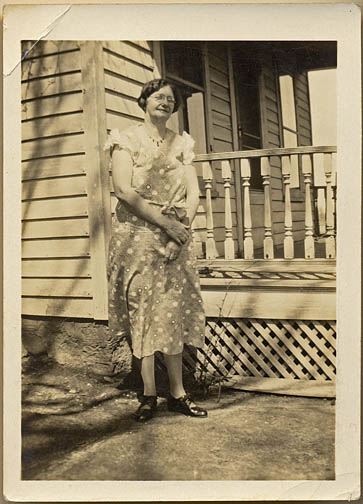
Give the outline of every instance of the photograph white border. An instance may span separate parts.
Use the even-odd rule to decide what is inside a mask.
[[[4,375],[4,493],[9,500],[32,501],[163,501],[211,500],[349,500],[358,498],[360,491],[360,303],[361,159],[361,101],[360,9],[352,4],[165,4],[49,5],[8,5],[4,12],[4,56],[3,60],[4,118]],[[167,481],[156,482],[110,481],[21,481],[20,476],[21,439],[20,435],[21,367],[21,245],[21,143],[20,40],[64,40],[336,40],[338,44],[337,90],[338,152],[337,157],[339,183],[337,199],[338,231],[337,260],[337,353],[338,357],[336,441],[336,479],[332,481]]]

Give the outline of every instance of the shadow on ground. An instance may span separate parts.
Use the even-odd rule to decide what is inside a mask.
[[[26,480],[275,480],[298,479],[326,480],[334,478],[334,453],[335,415],[332,400],[279,396],[238,391],[224,390],[220,396],[213,392],[201,402],[209,411],[208,419],[195,419],[167,412],[165,398],[160,398],[157,416],[149,423],[143,426],[133,420],[132,414],[138,406],[137,387],[120,386],[119,382],[106,383],[98,377],[69,369],[45,359],[42,363],[27,361],[23,378],[22,478]]]

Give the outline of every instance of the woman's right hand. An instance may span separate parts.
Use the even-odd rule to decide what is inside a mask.
[[[187,226],[174,219],[166,218],[165,225],[163,226],[165,231],[174,241],[180,245],[184,244],[188,241],[190,234]]]

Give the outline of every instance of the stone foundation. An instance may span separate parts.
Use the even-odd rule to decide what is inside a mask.
[[[68,319],[53,317],[23,317],[22,324],[22,332],[23,354],[41,355],[45,353],[52,359],[60,364],[75,368],[82,369],[98,374],[108,376],[120,373],[126,375],[132,371],[132,355],[129,344],[125,339],[120,341],[115,348],[109,344],[107,324],[90,320],[78,319]]]

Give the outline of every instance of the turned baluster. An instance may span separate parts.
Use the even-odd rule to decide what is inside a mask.
[[[291,168],[289,156],[282,156],[282,168],[283,182],[285,186],[285,216],[284,225],[285,229],[284,246],[284,258],[288,259],[292,259],[294,256],[294,245],[292,231],[292,218],[291,197],[290,193],[291,173]]]
[[[271,169],[268,157],[261,157],[261,174],[263,182],[264,192],[264,259],[274,259],[274,253],[272,233],[271,203],[271,194],[270,185],[271,173]]]
[[[250,182],[251,174],[250,159],[241,159],[241,173],[243,193],[243,204],[244,240],[244,259],[254,259],[254,250],[252,234],[252,221],[250,199]]]
[[[305,254],[305,258],[309,259],[315,257],[315,253],[313,233],[313,223],[312,200],[311,190],[312,182],[312,162],[310,154],[303,154],[302,157],[302,171],[304,179],[305,189],[305,235],[304,244]]]
[[[195,218],[194,221],[192,223],[190,228],[191,232],[191,236],[192,242],[196,256],[198,257],[197,246],[196,237],[196,233],[195,229],[196,227],[196,223]]]
[[[337,159],[337,155],[336,153],[332,153],[332,183],[333,203],[333,213],[334,217],[335,235],[336,233],[336,197],[337,177],[337,162],[336,164]]]
[[[213,174],[210,162],[203,162],[202,165],[203,178],[205,186],[206,196],[206,228],[207,232],[206,243],[206,259],[213,259],[217,257],[217,253],[214,235],[214,230],[213,215],[211,194],[213,178]]]
[[[231,170],[230,161],[224,160],[221,167],[222,171],[222,178],[224,182],[225,198],[225,238],[224,245],[225,255],[225,259],[234,259],[235,254],[234,251],[234,243],[232,233],[232,222],[231,201],[230,192],[232,172]]]
[[[334,213],[334,204],[332,182],[332,159],[331,154],[324,154],[324,168],[326,180],[326,236],[325,240],[326,256],[328,258],[335,258],[335,236]]]
[[[325,192],[326,180],[324,170],[324,153],[317,153],[313,155],[314,171],[314,185],[316,189],[316,201],[318,221],[318,229],[319,235],[324,235],[326,232],[326,201]]]

